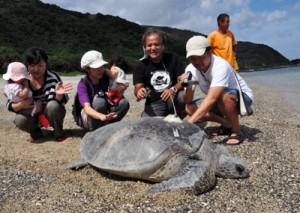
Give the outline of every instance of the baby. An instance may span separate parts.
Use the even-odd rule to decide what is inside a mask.
[[[107,99],[109,102],[109,103],[113,105],[118,103],[118,102],[123,96],[124,91],[122,92],[118,91],[119,84],[121,84],[128,88],[129,84],[129,81],[127,80],[126,79],[125,71],[127,71],[129,70],[129,66],[128,64],[123,57],[118,56],[109,61],[109,69],[114,69],[114,73],[115,71],[117,73],[117,77],[114,79],[110,79],[109,82],[109,91],[105,94],[107,95]]]
[[[15,103],[19,102],[22,100],[33,97],[32,96],[32,92],[29,88],[29,80],[31,80],[31,76],[27,70],[25,65],[19,62],[13,62],[8,65],[8,66],[6,74],[3,75],[3,79],[7,81],[7,83],[4,88],[5,95],[6,95],[8,99]],[[25,110],[21,110],[20,113],[27,114],[34,116],[36,108],[36,107],[33,101],[31,108]]]
[[[116,78],[114,79],[110,79],[109,84],[109,89],[112,90],[116,90],[118,86],[118,84],[122,84],[126,86],[127,87],[129,86],[129,82],[126,78],[125,72],[128,72],[129,68],[129,66],[127,62],[123,57],[119,56],[110,60],[108,65],[110,69],[115,69],[115,70],[118,74]]]

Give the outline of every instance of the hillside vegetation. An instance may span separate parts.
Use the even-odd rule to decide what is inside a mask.
[[[15,60],[22,61],[24,52],[28,47],[37,46],[44,48],[49,56],[50,69],[65,72],[80,70],[80,59],[84,52],[93,49],[98,50],[102,52],[106,60],[115,55],[123,55],[132,65],[143,55],[141,40],[142,35],[147,26],[142,26],[118,17],[108,15],[83,13],[65,10],[55,5],[42,3],[40,0],[12,0],[8,1],[4,0],[0,0],[0,63],[0,72],[4,73],[8,63]],[[237,54],[238,63],[242,69],[251,69],[263,67],[286,66],[291,62],[275,50],[265,45],[251,43],[249,42],[239,42]],[[185,53],[185,42],[192,36],[200,33],[166,27],[159,28],[166,33],[167,37],[166,50],[176,52],[186,64]]]

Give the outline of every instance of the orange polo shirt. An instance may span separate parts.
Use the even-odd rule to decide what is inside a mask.
[[[221,33],[217,30],[210,33],[207,38],[212,48],[213,53],[216,55],[221,57],[228,61],[232,67],[236,70],[239,70],[238,65],[236,61],[236,57],[233,53],[233,46],[238,44],[232,32],[228,30],[225,35]]]

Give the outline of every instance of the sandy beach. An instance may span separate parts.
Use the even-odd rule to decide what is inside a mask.
[[[44,130],[45,138],[38,143],[30,143],[25,140],[30,136],[13,125],[14,113],[6,111],[4,95],[0,99],[0,162],[1,166],[0,175],[0,212],[6,213],[15,212],[169,212],[264,212],[287,213],[300,212],[300,179],[299,164],[300,152],[299,148],[300,132],[300,115],[293,110],[275,93],[269,88],[252,81],[246,81],[254,92],[255,98],[253,106],[255,112],[252,116],[240,118],[240,122],[245,141],[239,146],[226,146],[230,152],[239,156],[247,162],[250,170],[250,177],[246,179],[218,179],[216,187],[208,193],[196,196],[187,190],[152,194],[146,193],[151,183],[124,178],[97,171],[89,166],[79,170],[62,170],[59,166],[80,157],[79,146],[83,132],[76,125],[71,114],[71,108],[77,83],[80,77],[77,77],[64,77],[64,82],[73,82],[73,92],[67,105],[67,114],[65,119],[64,128],[69,138],[61,143],[56,142],[51,135],[51,129]],[[133,87],[131,84],[125,95],[132,105],[125,119],[139,117],[145,102],[136,102],[133,95]],[[203,123],[199,124],[208,134],[217,130],[218,125],[213,123]],[[225,137],[210,138],[213,143],[219,143],[225,140]],[[0,79],[0,88],[3,92],[3,80]]]

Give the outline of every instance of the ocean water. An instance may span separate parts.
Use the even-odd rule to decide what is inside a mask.
[[[250,82],[252,81],[256,83],[260,83],[271,88],[276,92],[280,94],[284,100],[300,114],[300,66],[296,67],[292,67],[279,69],[275,69],[264,71],[258,71],[247,73],[241,73],[241,75],[245,80]]]

